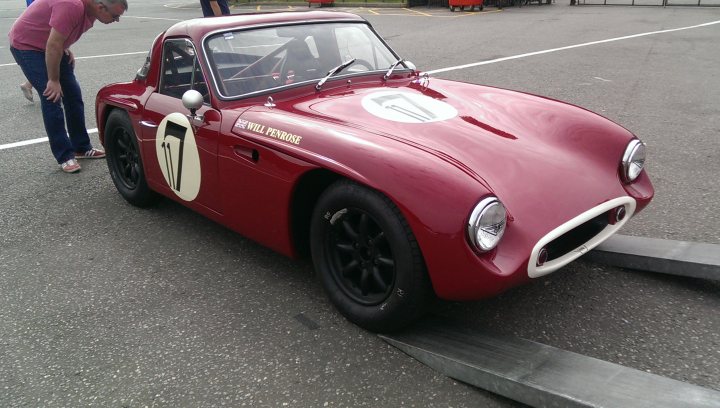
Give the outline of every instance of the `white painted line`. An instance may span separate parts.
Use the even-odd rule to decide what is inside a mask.
[[[133,52],[113,54],[96,55],[92,56],[76,57],[75,60],[80,60],[91,59],[102,58],[133,55],[143,54],[147,54],[149,52],[147,51],[140,51],[138,52]],[[0,67],[12,66],[16,66],[18,64],[14,63],[9,63],[7,64],[0,64]]]
[[[130,18],[140,19],[157,20],[170,21],[174,21],[178,22],[180,21],[184,21],[183,19],[163,18],[153,17],[133,16],[127,16],[123,15],[122,17],[123,19]],[[201,8],[199,7],[198,7],[196,8]]]
[[[48,142],[48,137],[39,138],[12,143],[0,145],[0,150],[3,150],[22,146],[40,143]],[[88,129],[88,134],[97,133],[98,129],[94,128],[95,129]]]
[[[428,74],[433,74],[463,69],[496,63],[516,59],[566,50],[588,46],[601,44],[647,36],[667,33],[704,27],[720,24],[720,20],[702,24],[672,29],[663,30],[643,33],[584,43],[567,46],[534,52],[484,61],[468,64],[427,71]]]
[[[145,55],[149,52],[147,51],[140,51],[136,52],[131,52],[125,53],[111,54],[99,55],[80,57],[76,57],[75,60],[94,59],[98,58],[115,57],[119,56],[136,55],[141,54]]]
[[[185,21],[184,19],[162,18],[156,17],[134,16],[123,15],[121,18],[124,19],[130,18],[131,19],[141,19],[154,20],[175,21]],[[17,20],[17,17],[0,17],[0,19]],[[195,7],[199,9],[200,9],[200,6]],[[1,11],[6,11],[4,10],[0,10]]]
[[[691,26],[672,29],[649,32],[584,43],[563,47],[523,54],[474,63],[450,67],[427,71],[428,74],[432,74],[468,68],[532,56],[560,51],[588,46],[647,36],[667,33],[704,27],[720,24],[720,20]],[[0,150],[37,143],[45,142],[48,138],[41,138],[2,145],[0,145]],[[147,51],[136,52],[82,57],[77,57],[76,60],[142,54],[146,54]],[[0,64],[0,67],[17,65],[16,64]],[[87,133],[95,133],[98,129],[91,129]]]
[[[44,138],[40,138],[11,143],[10,144],[0,145],[0,150],[8,149],[27,145],[45,142],[49,141],[47,137],[42,137]]]

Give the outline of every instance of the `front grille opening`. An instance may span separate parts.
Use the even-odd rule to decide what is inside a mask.
[[[548,252],[548,262],[561,257],[584,244],[599,234],[609,223],[609,211],[603,213],[571,230],[552,241],[545,247]]]

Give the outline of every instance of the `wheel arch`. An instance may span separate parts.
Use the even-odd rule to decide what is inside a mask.
[[[121,106],[109,103],[104,103],[98,107],[97,117],[96,120],[97,120],[98,136],[101,144],[105,145],[105,129],[107,121],[111,114],[116,110],[124,112],[128,116],[137,138],[138,136],[138,128],[137,130],[131,120],[130,113],[127,106]]]
[[[305,258],[310,256],[310,242],[309,238],[312,213],[322,192],[335,182],[342,179],[348,179],[347,177],[326,169],[318,168],[305,173],[297,180],[290,202],[290,231],[292,243],[298,256]]]
[[[105,129],[107,121],[110,115],[115,109],[119,109],[118,107],[104,103],[98,106],[97,113],[96,121],[98,130],[98,137],[102,145],[105,146]]]
[[[289,204],[290,220],[289,224],[291,243],[296,255],[301,258],[310,258],[310,230],[312,215],[320,197],[325,190],[337,181],[346,180],[372,190],[385,197],[397,208],[405,223],[418,242],[418,246],[423,262],[427,265],[424,252],[419,243],[416,229],[417,225],[407,218],[416,216],[408,213],[409,209],[399,204],[394,197],[385,191],[381,190],[370,184],[365,183],[347,175],[332,171],[326,168],[317,168],[304,173],[296,182]]]

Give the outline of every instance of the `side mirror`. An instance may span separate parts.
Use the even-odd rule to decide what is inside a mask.
[[[202,94],[195,90],[188,90],[183,94],[182,98],[182,102],[185,108],[191,111],[190,112],[191,116],[196,117],[196,111],[203,105],[204,101]]]

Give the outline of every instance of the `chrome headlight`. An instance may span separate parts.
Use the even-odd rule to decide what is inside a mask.
[[[506,225],[506,210],[504,206],[497,197],[487,197],[479,202],[471,213],[467,228],[468,238],[475,248],[481,252],[485,252],[491,250],[497,246],[504,233]]]
[[[628,145],[624,153],[621,164],[622,168],[622,176],[624,181],[629,183],[635,180],[639,176],[643,169],[646,156],[646,148],[644,143],[637,139],[633,139]]]

